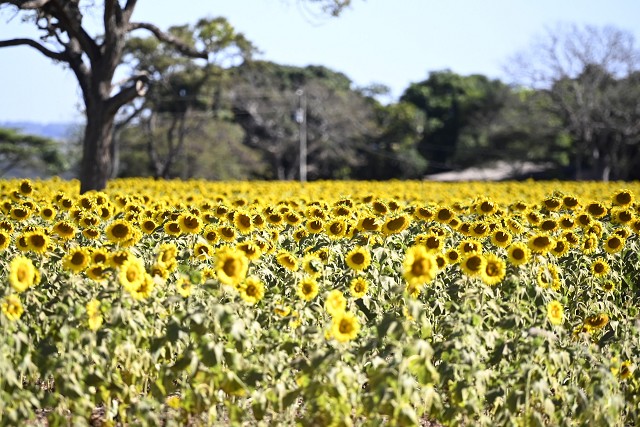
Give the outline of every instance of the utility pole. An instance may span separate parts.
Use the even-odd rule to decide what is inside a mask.
[[[298,107],[296,111],[295,118],[296,121],[299,125],[299,168],[300,182],[307,182],[307,104],[306,95],[303,89],[299,89],[295,92],[298,97]]]

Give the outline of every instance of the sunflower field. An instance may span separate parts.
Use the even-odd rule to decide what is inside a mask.
[[[640,183],[550,182],[459,183],[405,182],[237,182],[113,180],[105,191],[80,195],[78,181],[50,180],[0,180],[0,425],[155,425],[169,426],[250,425],[348,426],[353,425],[430,425],[615,426],[640,425],[640,221]]]

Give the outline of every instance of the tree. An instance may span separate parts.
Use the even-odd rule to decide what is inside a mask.
[[[570,135],[573,142],[573,164],[576,179],[591,178],[608,179],[613,175],[623,179],[630,171],[621,170],[618,164],[624,157],[637,152],[640,141],[638,124],[640,99],[629,94],[637,93],[637,74],[640,69],[640,53],[634,44],[632,33],[609,26],[602,27],[573,25],[548,28],[545,34],[539,37],[529,49],[518,54],[511,60],[508,69],[515,81],[522,86],[545,92],[553,102],[549,106],[552,112],[562,118],[566,132]]]
[[[58,143],[50,139],[31,135],[26,135],[12,129],[8,129],[0,128],[0,177],[17,168],[24,169],[32,169],[38,176],[58,173],[65,169],[66,165],[64,157],[58,147]]]
[[[369,138],[369,142],[361,147],[362,155],[366,160],[364,167],[359,168],[356,177],[362,179],[384,180],[389,179],[420,179],[427,168],[427,161],[418,151],[418,145],[422,139],[426,122],[424,112],[412,104],[405,102],[400,102],[387,105],[376,104],[374,108],[376,112],[376,122],[379,130]]]
[[[179,158],[184,155],[187,139],[193,135],[211,132],[210,121],[217,119],[222,107],[220,101],[221,87],[226,77],[228,67],[250,60],[256,49],[242,34],[237,32],[224,17],[210,19],[202,19],[194,26],[182,26],[169,28],[169,33],[191,45],[204,45],[210,54],[206,64],[200,64],[179,54],[172,47],[152,37],[130,39],[127,43],[125,59],[132,67],[145,72],[150,78],[149,91],[143,102],[136,100],[122,109],[126,111],[117,127],[121,128],[135,119],[137,127],[145,133],[149,160],[155,178],[167,178],[175,175],[173,169]]]
[[[483,75],[464,76],[445,70],[430,73],[427,80],[410,85],[401,97],[401,101],[411,104],[423,111],[426,117],[426,124],[422,139],[418,146],[418,151],[428,162],[428,173],[434,173],[469,166],[481,159],[489,160],[491,151],[489,135],[491,124],[497,120],[509,94],[510,88],[499,80],[492,80]]]
[[[225,97],[229,99],[237,123],[242,126],[246,134],[245,144],[263,153],[273,170],[268,178],[283,179],[300,178],[300,131],[305,132],[308,145],[307,166],[309,179],[333,179],[350,177],[364,162],[358,148],[376,131],[376,120],[371,100],[352,88],[352,83],[345,75],[320,66],[297,67],[285,66],[265,61],[254,61],[234,69]],[[306,131],[300,125],[302,119],[306,125]]]
[[[105,0],[101,3],[85,0],[0,0],[0,8],[8,8],[22,14],[41,32],[40,40],[21,38],[0,41],[0,47],[27,46],[35,49],[45,56],[70,67],[80,86],[87,120],[83,143],[83,154],[80,174],[81,192],[104,189],[113,167],[113,153],[112,147],[115,116],[121,107],[137,97],[146,94],[148,78],[144,73],[134,73],[122,84],[114,83],[114,75],[123,58],[126,40],[133,31],[146,30],[158,39],[173,46],[185,56],[207,59],[208,55],[204,47],[189,45],[171,34],[163,31],[152,23],[131,21],[138,0]],[[307,0],[335,16],[349,4],[350,0]],[[84,18],[87,11],[100,11],[102,19],[98,33],[91,34]]]

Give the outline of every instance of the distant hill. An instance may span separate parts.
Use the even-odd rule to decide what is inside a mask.
[[[28,122],[24,122],[0,121],[0,127],[16,129],[24,133],[53,139],[62,141],[68,139],[75,128],[80,124],[71,122],[50,123]]]

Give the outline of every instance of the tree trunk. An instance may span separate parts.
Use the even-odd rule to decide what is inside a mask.
[[[114,115],[107,111],[105,101],[97,101],[87,106],[86,116],[87,120],[83,143],[83,154],[80,175],[81,187],[80,192],[83,193],[93,190],[102,190],[106,187],[108,179],[111,175],[113,166],[112,151],[114,124]]]

